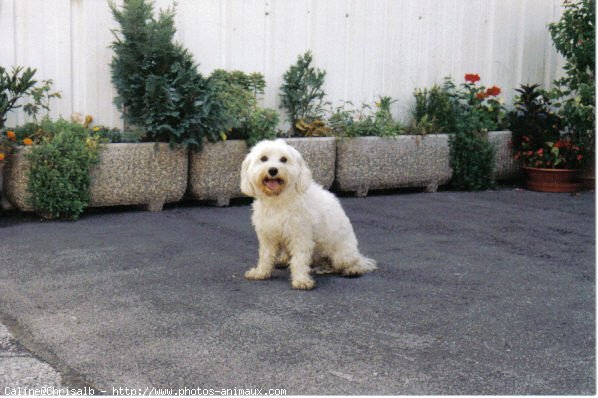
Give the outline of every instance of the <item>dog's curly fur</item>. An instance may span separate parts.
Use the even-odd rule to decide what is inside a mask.
[[[310,274],[312,265],[321,266],[325,263],[330,271],[352,276],[361,274],[376,269],[376,262],[361,255],[358,249],[358,244],[351,224],[337,198],[312,180],[312,175],[300,153],[281,139],[261,141],[252,149],[243,162],[241,173],[241,189],[243,193],[254,198],[252,219],[259,241],[259,260],[257,266],[246,272],[245,277],[252,280],[269,279],[276,263],[286,263],[290,266],[292,287],[299,289],[311,289],[316,285]]]

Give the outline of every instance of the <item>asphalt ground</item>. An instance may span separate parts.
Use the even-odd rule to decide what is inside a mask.
[[[247,389],[257,393],[320,394],[592,394],[596,393],[595,306],[595,194],[546,194],[512,189],[474,193],[447,192],[380,195],[340,200],[351,219],[363,253],[379,261],[379,270],[363,277],[315,276],[317,287],[310,292],[290,289],[288,270],[277,270],[269,281],[247,281],[242,276],[257,260],[257,239],[250,223],[250,208],[246,202],[230,207],[176,206],[155,214],[131,208],[89,212],[76,222],[42,222],[34,216],[0,216],[0,320],[9,328],[23,357],[34,357],[60,374],[62,386],[94,388],[112,394],[125,391],[184,393]],[[10,356],[11,343],[0,358],[5,365]]]

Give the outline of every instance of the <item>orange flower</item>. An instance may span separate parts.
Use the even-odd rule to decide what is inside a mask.
[[[465,74],[464,80],[474,83],[480,80],[480,76],[477,74]]]
[[[5,154],[1,152],[0,153],[0,161],[3,161],[5,158]]]
[[[476,98],[481,101],[482,100],[483,100],[488,97],[488,94],[483,92],[479,92],[476,94]]]
[[[501,89],[499,87],[495,86],[491,87],[486,90],[486,94],[490,96],[497,96],[501,93]]]
[[[14,133],[15,132],[10,130],[6,132],[7,138],[14,141],[16,138],[16,134]]]
[[[27,146],[32,145],[33,143],[33,142],[30,138],[26,138],[22,140],[22,143]]]

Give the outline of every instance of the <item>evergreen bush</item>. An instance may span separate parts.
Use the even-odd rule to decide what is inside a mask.
[[[123,115],[126,124],[145,130],[150,140],[168,142],[194,148],[201,148],[203,139],[217,140],[226,128],[226,110],[218,96],[217,87],[199,73],[190,53],[179,44],[174,43],[175,28],[174,24],[175,8],[160,11],[158,18],[153,17],[153,3],[146,0],[125,0],[120,10],[112,1],[110,5],[114,18],[121,28],[114,31],[115,41],[111,44],[115,54],[111,63],[112,81],[118,94],[114,102]]]

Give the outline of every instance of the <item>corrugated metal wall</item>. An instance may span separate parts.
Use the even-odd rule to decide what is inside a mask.
[[[503,88],[507,102],[511,101],[514,88],[521,83],[536,82],[549,86],[562,62],[554,50],[546,24],[559,19],[562,0],[177,0],[177,39],[193,52],[201,71],[207,74],[216,68],[262,72],[266,77],[268,86],[263,101],[266,106],[278,108],[280,87],[283,73],[296,59],[297,55],[311,48],[316,64],[327,71],[326,91],[331,102],[351,101],[355,104],[373,101],[379,95],[388,95],[398,99],[394,111],[406,120],[413,105],[413,88],[429,86],[450,74],[460,81],[466,72],[480,73],[484,85],[497,85]],[[122,126],[119,114],[111,103],[115,93],[110,80],[109,63],[113,54],[108,46],[113,39],[111,29],[116,28],[106,0],[0,0],[0,66],[23,65],[37,68],[39,79],[53,79],[64,98],[54,101],[52,114],[68,117],[74,112],[93,115],[100,124]],[[168,0],[156,0],[156,8],[166,8],[173,3]],[[8,123],[21,123],[24,115],[12,115]]]

